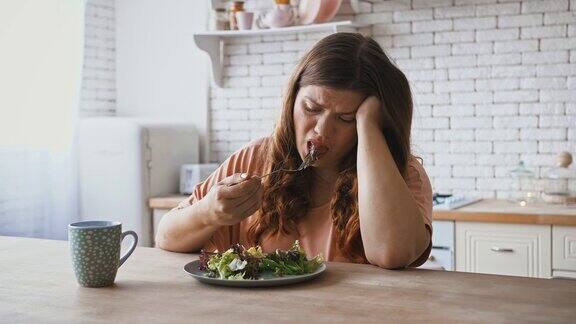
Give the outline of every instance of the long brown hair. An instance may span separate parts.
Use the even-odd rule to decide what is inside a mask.
[[[281,116],[267,147],[266,171],[272,171],[280,168],[291,169],[297,168],[302,161],[296,146],[293,115],[295,100],[300,88],[311,85],[340,90],[354,90],[366,95],[375,95],[381,100],[385,119],[383,132],[400,173],[405,176],[410,150],[410,134],[413,106],[409,84],[405,76],[390,60],[376,41],[357,33],[336,33],[322,39],[308,52],[303,56],[294,70],[284,91]],[[264,179],[264,197],[262,205],[248,230],[248,239],[257,244],[264,235],[287,234],[296,231],[296,223],[298,219],[305,216],[310,208],[312,167],[299,174],[277,173]],[[366,262],[360,231],[358,209],[358,185],[356,167],[357,145],[341,163],[335,191],[330,203],[331,213],[339,248],[345,256],[354,262]]]

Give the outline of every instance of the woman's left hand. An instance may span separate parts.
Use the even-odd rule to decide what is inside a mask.
[[[367,122],[375,122],[377,126],[381,129],[383,129],[384,123],[384,115],[382,110],[382,106],[381,102],[378,97],[374,96],[369,96],[362,102],[358,109],[356,113],[356,119],[358,127]]]

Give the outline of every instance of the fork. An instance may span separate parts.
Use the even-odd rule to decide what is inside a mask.
[[[275,173],[283,171],[284,172],[291,173],[295,173],[303,170],[310,166],[311,159],[312,161],[311,157],[307,156],[306,156],[304,160],[302,162],[300,166],[296,169],[280,169],[270,172],[267,174],[260,176],[256,176],[260,179],[261,179]]]

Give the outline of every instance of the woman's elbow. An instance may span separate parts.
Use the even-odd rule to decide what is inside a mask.
[[[382,251],[382,250],[371,252],[373,251],[366,251],[366,258],[370,264],[372,264],[382,268],[392,270],[405,268],[413,265],[423,254],[426,249],[416,248],[407,250],[403,250],[398,247],[392,249],[389,251]]]
[[[155,246],[161,249],[172,252],[184,252],[181,247],[180,248],[177,243],[176,245],[173,239],[172,241],[169,236],[165,233],[163,233],[159,231],[156,236],[155,239]]]
[[[175,232],[170,230],[171,225],[169,221],[170,212],[165,215],[159,222],[157,231],[154,239],[155,241],[155,246],[161,249],[173,252],[181,252],[178,245],[178,241],[175,237]]]
[[[171,252],[182,253],[197,253],[201,251],[201,247],[197,247],[192,245],[182,238],[177,238],[173,236],[168,233],[162,233],[158,232],[155,239],[155,247]]]
[[[172,250],[170,246],[169,240],[167,239],[165,234],[159,231],[156,235],[155,238],[155,246],[158,248],[169,251],[173,251]]]
[[[404,268],[410,264],[410,260],[404,256],[399,255],[395,253],[383,253],[376,255],[371,255],[367,254],[366,257],[369,263],[384,269],[391,270],[401,269]]]

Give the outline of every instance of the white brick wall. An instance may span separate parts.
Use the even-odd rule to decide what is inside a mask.
[[[507,172],[521,160],[539,175],[554,162],[554,155],[563,150],[576,151],[576,3],[565,0],[528,1],[464,0],[396,0],[362,4],[362,13],[355,16],[360,21],[375,23],[365,33],[375,37],[406,74],[411,82],[416,104],[413,126],[413,150],[422,157],[435,191],[477,195],[484,197],[505,197],[509,183]],[[279,113],[281,91],[295,63],[308,48],[326,34],[317,34],[286,35],[234,39],[226,48],[224,88],[211,90],[211,159],[215,162],[222,161],[245,141],[268,134]],[[345,2],[340,14],[347,15],[351,13],[349,5]]]
[[[85,21],[85,48],[80,109],[80,116],[108,116],[115,115],[116,109],[116,81],[115,73],[116,69],[115,64],[115,0],[88,0],[86,4]]]

